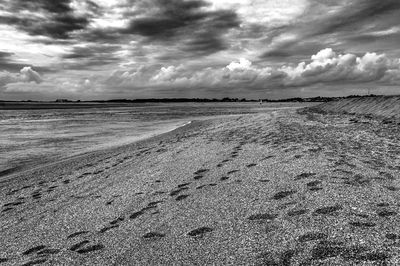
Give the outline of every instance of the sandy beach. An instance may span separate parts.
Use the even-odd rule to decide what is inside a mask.
[[[127,146],[91,153],[2,178],[0,184],[0,265],[7,265],[398,265],[400,261],[399,175],[400,169],[399,150],[399,129],[397,123],[384,123],[381,119],[352,115],[323,114],[289,108],[262,113],[220,117],[199,121],[165,134]]]

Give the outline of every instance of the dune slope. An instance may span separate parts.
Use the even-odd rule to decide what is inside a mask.
[[[321,112],[336,113],[350,113],[355,114],[370,115],[382,117],[391,117],[400,118],[400,96],[375,96],[372,97],[349,98],[331,102],[324,103],[310,108],[313,110]]]

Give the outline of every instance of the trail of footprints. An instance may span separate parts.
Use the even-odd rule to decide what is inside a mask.
[[[113,163],[109,160],[111,157],[101,160],[96,163],[89,163],[77,168],[76,170],[85,169],[91,167],[95,168],[91,171],[82,173],[77,176],[71,176],[67,177],[63,176],[56,178],[50,181],[40,181],[34,184],[26,185],[18,189],[13,189],[6,193],[7,196],[13,196],[19,194],[20,196],[16,197],[14,201],[6,203],[2,205],[1,213],[6,213],[15,210],[17,206],[22,205],[31,201],[43,200],[44,196],[48,202],[55,200],[53,199],[47,199],[47,196],[52,196],[56,189],[61,189],[62,187],[72,183],[76,180],[88,177],[93,177],[97,175],[102,174],[107,170],[111,168],[119,165],[131,160],[134,156],[125,156],[125,157],[117,159],[115,163]],[[136,156],[139,156],[151,153],[152,148],[148,148],[144,149],[140,149]],[[100,169],[96,169],[96,165],[102,163],[106,164]],[[108,176],[104,176],[104,178],[108,178]],[[29,197],[26,195],[30,193]],[[28,191],[33,190],[30,192]]]
[[[50,248],[44,245],[38,245],[27,250],[22,253],[23,256],[27,256],[33,259],[22,265],[37,265],[46,262],[50,257],[63,251],[63,250]],[[179,202],[187,199],[190,195],[188,192],[193,182],[200,181],[211,169],[199,169],[193,173],[193,180],[178,185],[172,190],[168,194],[174,201]],[[104,234],[111,230],[117,229],[122,222],[126,221],[126,216],[120,216],[111,221],[96,232],[84,231],[79,231],[72,233],[66,237],[67,242],[79,238],[86,238],[95,233]],[[86,239],[80,239],[66,249],[71,252],[75,252],[82,255],[93,252],[100,251],[106,247],[100,243],[92,243]],[[153,215],[158,213],[157,206],[165,201],[159,200],[150,202],[146,206],[132,213],[127,216],[128,220],[134,220],[147,214]],[[214,230],[210,227],[204,226],[189,231],[186,235],[190,237],[200,238]],[[141,237],[144,239],[158,239],[166,236],[165,232],[156,232],[152,231],[146,233]],[[226,173],[226,175],[221,177],[220,181],[228,180],[231,175],[240,170],[231,170]],[[11,207],[23,204],[23,198],[18,201],[6,204],[2,207]],[[102,173],[105,170],[98,170],[92,173],[84,173],[77,177],[77,179],[83,178],[84,176]],[[218,185],[215,183],[210,183],[197,186],[197,190],[207,187],[212,187]],[[231,158],[235,158],[242,147],[238,146],[231,154]],[[36,198],[40,198],[40,194],[41,190],[34,190],[32,197]],[[57,185],[51,185],[46,189],[52,191],[58,187]],[[68,179],[61,181],[65,185],[72,182]],[[0,258],[0,263],[8,261],[8,258]],[[221,165],[230,161],[230,159],[226,159],[221,162]],[[154,195],[163,194],[166,192],[156,191]],[[253,167],[257,164],[250,164],[246,167]],[[112,204],[111,200],[105,204]],[[42,186],[46,182],[41,182]],[[137,195],[144,194],[139,192]],[[28,186],[22,189],[30,188]],[[123,163],[120,159],[119,163]]]
[[[308,258],[300,265],[310,265],[315,262],[335,257],[339,257],[348,263],[361,262],[374,262],[386,265],[387,261],[393,256],[388,252],[380,250],[375,250],[365,245],[361,245],[347,244],[343,241],[330,240],[327,234],[320,232],[311,231],[299,236],[296,240],[297,241],[296,248],[287,250],[280,252],[263,252],[259,254],[258,259],[261,265],[290,265],[294,262],[293,258],[304,251],[304,245],[308,246]],[[294,209],[290,210],[285,214],[289,217],[294,217],[309,214],[315,216],[325,216],[338,215],[343,209],[343,205],[335,204],[317,208],[313,211],[306,209]],[[375,218],[365,214],[352,214],[357,218],[351,219],[348,223],[349,227],[359,228],[364,231],[374,227],[378,224],[369,220]],[[280,216],[275,212],[266,212],[264,213],[255,213],[246,218],[251,222],[257,222],[268,223],[272,222]],[[397,215],[397,212],[387,209],[391,206],[387,203],[377,203],[378,209],[376,213],[375,219],[387,219],[392,216]],[[271,197],[273,200],[280,201],[297,193],[295,190],[279,191]],[[306,186],[311,191],[316,187],[321,186],[321,181],[317,180],[306,182]],[[295,177],[295,180],[300,180],[312,178],[317,174],[314,173],[303,173]],[[392,233],[388,233],[384,237],[394,243],[400,239],[400,235]]]
[[[310,245],[310,253],[305,264],[334,257],[340,257],[345,260],[352,261],[371,261],[384,262],[392,257],[388,253],[373,250],[365,246],[346,245],[347,243],[330,240],[327,234],[320,232],[307,232],[298,237],[296,241],[300,245]],[[154,215],[158,213],[158,205],[162,204],[164,200],[150,202],[144,207],[128,215],[117,217],[95,233],[102,234],[118,228],[124,221],[138,219],[146,214]],[[196,182],[201,181],[210,170],[205,168],[193,172],[193,179],[178,185],[168,193],[172,200],[179,202],[190,198],[190,187]],[[267,265],[289,265],[293,259],[302,250],[295,248],[278,253],[270,252],[260,253],[257,259]],[[33,259],[22,265],[37,265],[46,262],[50,256],[59,253],[63,250],[50,248],[42,244],[25,250],[22,254]],[[292,218],[304,215],[323,216],[337,215],[343,210],[343,206],[336,204],[317,208],[312,211],[308,209],[296,208],[287,211],[285,215]],[[100,243],[93,243],[85,239],[71,245],[68,250],[82,255],[102,250],[106,247]],[[295,182],[306,180],[305,187],[311,192],[322,190],[322,181],[315,179],[316,173],[304,172],[294,177]],[[281,215],[276,212],[253,213],[246,218],[250,222],[265,223],[273,222]],[[376,226],[375,222],[368,221],[372,217],[362,214],[355,214],[355,218],[347,223],[354,228],[371,228]],[[386,203],[378,203],[377,217],[386,218],[397,215],[397,212],[390,209],[390,205]],[[190,231],[185,234],[190,237],[200,238],[213,231],[211,227],[203,226]],[[297,190],[283,190],[272,195],[271,200],[282,201],[296,195]],[[142,235],[142,239],[160,239],[166,237],[166,232],[151,231]],[[235,147],[229,158],[222,160],[216,167],[222,167],[238,156],[242,144]],[[4,204],[2,212],[8,211],[24,203],[25,197],[20,197],[14,202]],[[84,238],[94,232],[78,231],[67,236],[67,241],[72,241],[77,238]],[[222,182],[229,180],[232,175],[240,171],[235,169],[229,171],[218,180]],[[400,240],[400,235],[389,233],[384,236],[390,241]],[[200,184],[194,189],[198,190],[218,185],[215,183]],[[38,189],[32,192],[32,198],[37,199],[41,197],[42,190]],[[59,186],[52,185],[47,187],[47,191],[51,192]],[[99,171],[91,173],[83,173],[78,179],[86,175],[102,173]],[[154,195],[166,194],[166,191],[155,191]],[[256,167],[256,163],[246,164],[247,168]],[[396,187],[388,187],[387,190],[398,191]],[[8,261],[8,258],[0,258],[0,263]],[[150,151],[145,150],[135,155],[145,154]],[[66,185],[71,181],[67,179],[61,182]],[[269,159],[274,156],[266,156],[263,160]],[[260,182],[269,182],[269,180],[261,179]],[[27,186],[20,189],[27,189],[32,186]],[[10,191],[10,195],[19,191]],[[47,182],[40,182],[42,186]],[[136,195],[144,194],[140,192]]]

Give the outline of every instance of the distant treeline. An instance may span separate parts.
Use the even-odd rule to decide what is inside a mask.
[[[319,96],[317,97],[303,98],[299,97],[282,99],[258,99],[258,100],[242,98],[232,98],[226,97],[221,99],[213,98],[212,99],[206,98],[158,98],[136,99],[121,99],[101,100],[97,100],[83,101],[79,100],[75,101],[66,99],[58,99],[54,102],[59,103],[169,103],[192,102],[260,102],[258,101],[267,102],[328,102],[342,99],[351,98],[375,97],[381,95],[369,94],[371,95],[353,95],[342,97],[323,97]],[[25,101],[4,101],[0,100],[0,102],[41,102],[39,101],[33,101],[29,100]]]
[[[369,94],[371,95],[353,95],[342,97],[321,97],[321,96],[306,98],[297,97],[293,98],[279,99],[271,100],[273,99],[258,99],[258,100],[242,98],[231,98],[227,97],[220,99],[212,98],[214,99],[204,98],[162,98],[156,99],[158,98],[142,99],[116,99],[101,101],[92,101],[95,102],[99,102],[132,103],[160,103],[165,102],[163,103],[174,102],[257,102],[261,101],[266,102],[327,102],[341,99],[350,98],[375,97],[379,95]]]
[[[183,102],[250,102],[259,101],[257,100],[248,100],[244,98],[241,99],[237,98],[230,98],[226,97],[221,99],[212,98],[214,99],[204,98],[159,98],[137,99],[116,99],[100,101],[92,101],[95,102],[108,102],[115,103],[113,102],[124,103],[154,103]]]

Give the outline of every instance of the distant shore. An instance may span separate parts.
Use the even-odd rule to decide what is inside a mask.
[[[73,101],[65,99],[61,99],[54,101],[0,101],[0,110],[45,109],[69,109],[100,108],[125,107],[134,106],[138,104],[149,104],[147,105],[165,103],[191,103],[189,102],[198,103],[247,103],[251,104],[264,103],[319,103],[336,101],[346,99],[353,99],[376,98],[376,95],[351,95],[344,97],[319,97],[321,96],[306,98],[300,98],[300,97],[280,99],[260,99],[256,100],[235,98],[210,99],[204,98],[167,98],[131,99],[98,100],[88,101]],[[379,96],[382,97],[393,97],[391,96]]]

